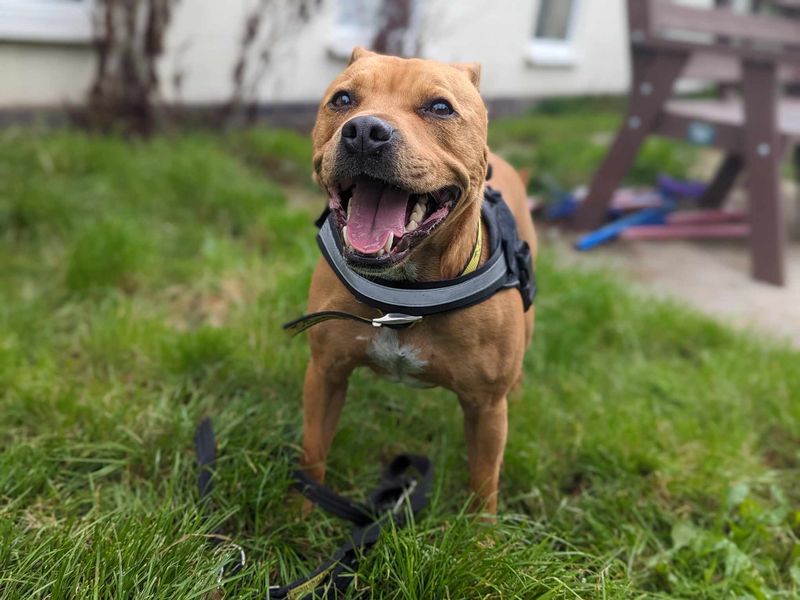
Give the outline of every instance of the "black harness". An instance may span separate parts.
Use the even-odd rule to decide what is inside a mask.
[[[320,322],[331,319],[348,319],[372,324],[377,327],[405,328],[427,316],[480,304],[502,289],[518,288],[526,312],[532,304],[537,290],[530,249],[527,242],[518,238],[515,219],[500,193],[486,186],[481,212],[491,245],[490,259],[473,273],[449,280],[425,283],[391,281],[378,278],[369,278],[353,271],[343,257],[341,236],[334,225],[332,215],[324,213],[318,222],[320,229],[317,240],[323,256],[344,286],[360,301],[386,313],[378,319],[369,319],[337,311],[327,311],[305,315],[282,326],[291,334],[297,334]]]

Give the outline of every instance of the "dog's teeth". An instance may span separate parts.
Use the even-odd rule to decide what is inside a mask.
[[[393,244],[394,240],[394,235],[391,231],[390,234],[385,245],[384,244],[383,250],[387,253],[389,253]]]
[[[347,212],[347,219],[349,222],[351,214],[352,210],[352,202],[350,202],[348,203]]]
[[[379,257],[385,256],[386,252],[383,248],[379,250],[376,255]]]
[[[425,208],[419,203],[417,203],[412,211],[411,215],[411,219],[420,223],[423,221],[424,216],[425,212]]]
[[[343,239],[346,245],[349,247],[351,246],[348,235],[348,229],[346,225],[344,228],[343,226],[342,233]]]
[[[412,232],[418,228],[418,225],[416,221],[412,219],[406,226],[405,228],[406,232]]]

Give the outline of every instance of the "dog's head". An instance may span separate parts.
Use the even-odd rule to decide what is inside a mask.
[[[329,87],[321,103],[313,133],[315,177],[329,195],[329,205],[342,236],[345,258],[358,270],[381,274],[396,268],[431,239],[457,226],[457,217],[479,201],[487,166],[487,111],[478,91],[479,65],[451,65],[426,60],[389,57],[356,48],[347,67]]]

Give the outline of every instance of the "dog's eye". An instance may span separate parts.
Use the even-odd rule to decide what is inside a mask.
[[[450,103],[445,100],[441,99],[437,99],[431,103],[427,109],[428,112],[440,117],[445,117],[453,115],[455,111]]]
[[[332,107],[337,108],[345,108],[352,105],[352,99],[350,95],[347,91],[338,91],[332,98],[329,103]]]

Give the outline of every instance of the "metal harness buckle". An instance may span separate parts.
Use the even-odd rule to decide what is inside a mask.
[[[389,327],[411,326],[422,320],[423,316],[415,316],[398,313],[389,313],[371,320],[373,327],[380,327],[385,326]]]

